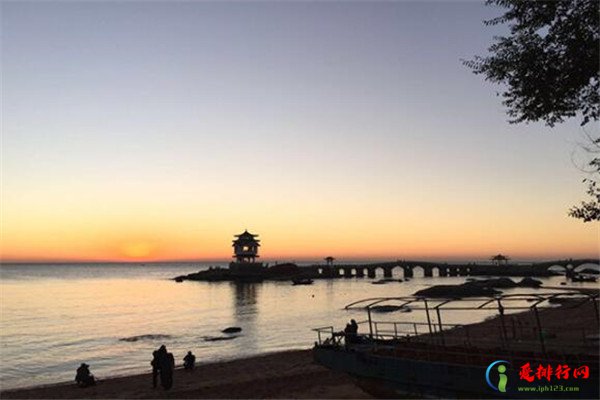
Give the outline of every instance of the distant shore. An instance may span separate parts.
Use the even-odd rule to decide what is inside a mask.
[[[332,371],[313,362],[310,349],[281,352],[224,362],[197,365],[196,369],[191,372],[178,368],[174,375],[174,387],[166,392],[162,387],[152,388],[152,378],[150,372],[142,374],[104,379],[100,380],[96,386],[85,388],[76,387],[74,382],[12,390],[0,391],[0,399],[52,399],[99,398],[258,398],[306,398],[355,399],[372,397],[360,388],[352,378],[345,374]],[[93,364],[91,370],[93,374]]]

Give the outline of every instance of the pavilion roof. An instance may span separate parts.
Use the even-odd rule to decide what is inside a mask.
[[[259,242],[261,241],[255,238],[259,236],[257,235],[251,234],[246,229],[244,232],[240,234],[234,236],[238,239],[233,240],[233,244],[254,244],[258,246],[260,246]]]
[[[249,233],[246,229],[243,233],[236,235],[233,236],[240,238],[245,237],[254,238],[260,236],[258,235]]]

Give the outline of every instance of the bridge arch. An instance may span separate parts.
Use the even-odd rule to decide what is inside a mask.
[[[426,268],[420,265],[416,265],[411,267],[412,269],[414,279],[415,278],[423,278],[426,276],[425,272]]]
[[[383,267],[378,267],[374,268],[374,277],[380,279],[384,277],[385,273],[385,271]]]

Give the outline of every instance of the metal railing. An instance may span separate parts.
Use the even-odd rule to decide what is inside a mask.
[[[579,338],[572,336],[573,342],[560,343],[560,350],[564,352],[589,352],[591,348],[597,349],[597,343],[587,337],[597,332],[598,322],[598,293],[572,292],[516,294],[495,296],[491,298],[443,299],[428,299],[421,297],[371,298],[352,303],[346,309],[362,308],[367,311],[368,319],[359,323],[362,328],[360,332],[364,342],[383,341],[388,340],[394,342],[401,341],[420,342],[446,346],[459,345],[520,350],[540,349],[542,353],[556,351],[558,346],[552,344],[552,339],[543,326],[538,309],[550,308],[539,305],[558,300],[565,300],[569,302],[569,308],[577,308],[585,304],[592,304],[595,317],[592,321],[589,329],[580,327],[581,331]],[[372,317],[372,309],[391,302],[399,304],[398,309],[409,306],[413,311],[422,310],[428,322],[402,321],[375,321]],[[450,324],[442,322],[442,311],[467,310],[473,311],[494,309],[498,311],[497,319],[493,322],[470,324]],[[318,344],[324,343],[323,334],[327,333],[327,344],[340,345],[345,336],[343,332],[336,332],[333,326],[313,329],[318,332]],[[530,321],[520,322],[516,314],[506,314],[506,310],[524,311],[528,310],[532,312]],[[534,303],[525,305],[524,301]]]

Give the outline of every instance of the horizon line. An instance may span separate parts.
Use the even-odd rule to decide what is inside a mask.
[[[116,260],[112,259],[101,260],[79,259],[20,259],[4,260],[0,259],[0,265],[51,264],[137,264],[194,263],[199,263],[206,264],[210,263],[223,264],[229,264],[231,261],[223,259],[170,259],[148,260]],[[349,257],[345,258],[339,257],[335,258],[337,264],[343,264],[347,262],[371,262],[394,261],[417,261],[427,262],[429,261],[440,262],[446,261],[451,262],[491,262],[491,257],[482,258],[478,257],[409,257]],[[600,255],[594,256],[586,256],[582,255],[573,257],[542,257],[534,256],[518,258],[508,258],[513,262],[537,262],[571,260],[580,260],[587,259],[600,261]],[[320,258],[305,257],[289,257],[291,258],[275,259],[265,258],[262,262],[270,264],[295,263],[316,263],[324,261],[324,257]]]

